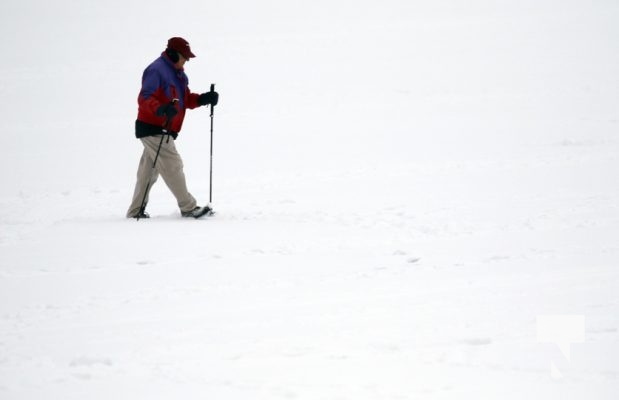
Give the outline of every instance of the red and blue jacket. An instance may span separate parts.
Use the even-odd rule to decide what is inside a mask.
[[[161,56],[150,64],[143,72],[141,90],[138,97],[138,114],[136,122],[136,138],[161,134],[166,122],[166,116],[159,116],[155,113],[160,106],[170,103],[174,99],[178,99],[176,105],[178,112],[170,122],[169,133],[176,138],[182,127],[186,109],[193,109],[198,107],[198,94],[191,92],[188,87],[188,79],[183,69],[176,69],[175,65],[164,52]]]

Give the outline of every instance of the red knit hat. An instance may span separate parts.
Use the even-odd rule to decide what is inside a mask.
[[[176,51],[181,54],[184,58],[188,59],[190,58],[197,57],[191,51],[189,43],[184,39],[180,37],[173,37],[168,40],[167,48]]]

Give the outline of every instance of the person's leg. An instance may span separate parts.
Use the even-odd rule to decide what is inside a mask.
[[[145,145],[145,147],[139,163],[137,174],[137,179],[131,204],[127,212],[126,217],[131,218],[136,217],[139,213],[147,186],[149,191],[157,180],[158,176],[157,171],[153,171],[152,164],[153,166],[154,154],[151,158],[151,153]],[[145,200],[145,206],[148,202],[148,193]],[[148,183],[150,179],[150,186]]]
[[[156,170],[161,176],[168,187],[176,199],[181,212],[193,210],[197,205],[195,198],[189,192],[187,188],[182,159],[175,146],[174,139],[165,137],[162,144],[156,166]],[[143,138],[142,140],[145,146],[149,150],[151,157],[155,157],[160,141],[161,136]]]

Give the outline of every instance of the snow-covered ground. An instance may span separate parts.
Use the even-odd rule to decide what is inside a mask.
[[[27,0],[1,3],[0,106],[4,136],[0,171],[0,399],[524,399],[614,399],[619,391],[619,26],[619,3],[612,1],[455,1],[268,1],[88,2]],[[186,66],[193,91],[205,91],[215,81],[222,100],[215,110],[214,219],[181,220],[172,196],[160,181],[152,191],[149,220],[125,220],[141,148],[132,130],[142,69],[162,51],[168,36],[185,36],[198,56]],[[192,110],[178,142],[191,191],[202,203],[208,201],[209,112]],[[540,339],[540,320],[556,315],[584,319],[584,338],[571,331],[569,360],[557,345]]]

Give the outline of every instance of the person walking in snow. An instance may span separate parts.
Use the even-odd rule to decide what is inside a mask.
[[[144,149],[139,164],[136,183],[132,201],[126,214],[127,218],[150,218],[145,209],[148,199],[148,191],[160,175],[176,199],[183,217],[199,217],[206,207],[199,207],[195,199],[188,191],[181,157],[174,144],[181,130],[186,110],[208,105],[216,106],[218,99],[218,93],[214,91],[199,94],[191,92],[188,86],[188,78],[184,71],[184,64],[195,56],[186,40],[180,37],[169,38],[165,51],[143,71],[141,90],[138,97],[138,113],[135,125],[135,135],[142,142]],[[161,146],[155,167],[153,165],[159,146]],[[170,135],[162,141],[162,135]]]

